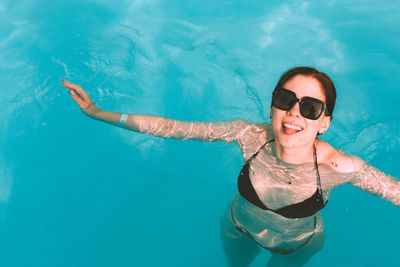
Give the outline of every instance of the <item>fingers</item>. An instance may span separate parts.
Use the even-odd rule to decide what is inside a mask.
[[[75,90],[83,89],[80,86],[67,81],[68,80],[62,79],[63,83],[62,81],[62,85],[63,85],[68,88]]]
[[[83,90],[81,86],[71,83],[63,79],[62,85],[77,92],[81,97],[85,100],[90,98],[88,94]]]
[[[64,82],[60,83],[67,88],[71,89],[69,90],[70,94],[74,101],[76,101],[80,107],[81,108],[87,108],[89,107],[91,103],[91,99],[89,95],[83,90],[81,86],[74,84],[69,82],[64,79],[61,80]]]
[[[82,100],[81,97],[76,94],[74,90],[70,89],[70,94],[74,101],[76,101],[80,107],[81,108],[87,108],[89,104]]]

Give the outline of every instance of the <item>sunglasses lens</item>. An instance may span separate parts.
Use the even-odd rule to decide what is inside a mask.
[[[310,97],[304,97],[300,100],[298,99],[295,93],[287,89],[282,88],[275,91],[274,92],[272,101],[272,105],[279,109],[284,110],[290,110],[294,106],[297,101],[299,101],[300,107],[300,112],[302,116],[308,119],[313,120],[317,120],[321,115],[324,109],[324,103],[320,100]]]
[[[284,110],[288,110],[294,105],[296,101],[296,97],[294,93],[290,91],[286,90],[278,90],[274,93],[272,101],[272,105],[280,109]]]
[[[319,118],[324,108],[324,104],[323,102],[316,99],[305,97],[301,102],[300,108],[300,112],[303,117],[313,120],[315,120]]]

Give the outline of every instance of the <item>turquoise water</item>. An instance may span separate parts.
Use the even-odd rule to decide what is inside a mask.
[[[82,115],[60,83],[62,77],[81,84],[103,109],[165,116],[185,120],[211,121],[239,118],[260,122],[269,117],[270,94],[281,73],[293,66],[310,65],[328,73],[337,85],[338,100],[331,128],[323,139],[337,147],[361,157],[387,173],[400,177],[400,111],[398,107],[400,76],[400,29],[400,4],[396,1],[175,1],[139,0],[135,1],[75,0],[2,0],[0,4],[0,105],[0,249],[0,265],[6,266],[226,266],[219,238],[219,219],[236,188],[236,177],[242,165],[240,150],[233,144],[167,140],[141,135],[90,120]],[[325,246],[306,266],[398,266],[399,228],[400,212],[394,205],[349,186],[344,186],[333,191],[329,204],[323,211],[326,227]],[[264,266],[270,253],[262,252],[252,266]]]

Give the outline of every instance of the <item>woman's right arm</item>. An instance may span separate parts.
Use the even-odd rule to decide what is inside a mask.
[[[156,116],[129,114],[123,127],[132,131],[144,133],[164,138],[171,138],[183,140],[218,141],[224,141],[229,142],[238,141],[244,134],[252,124],[243,120],[238,120],[219,122],[191,122],[175,120]],[[63,85],[70,90],[71,97],[79,106],[84,114],[94,119],[108,123],[117,126],[123,114],[114,112],[100,110],[91,99],[90,95],[82,89],[79,85],[73,84],[67,81],[63,80]]]

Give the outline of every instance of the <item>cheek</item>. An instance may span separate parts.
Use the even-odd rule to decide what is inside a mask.
[[[272,107],[271,110],[271,117],[272,121],[275,121],[283,116],[284,116],[286,111],[284,111],[277,109],[274,107]]]
[[[307,121],[307,128],[308,132],[312,133],[312,134],[316,133],[315,134],[319,132],[321,122],[317,120],[318,121],[308,120]]]

